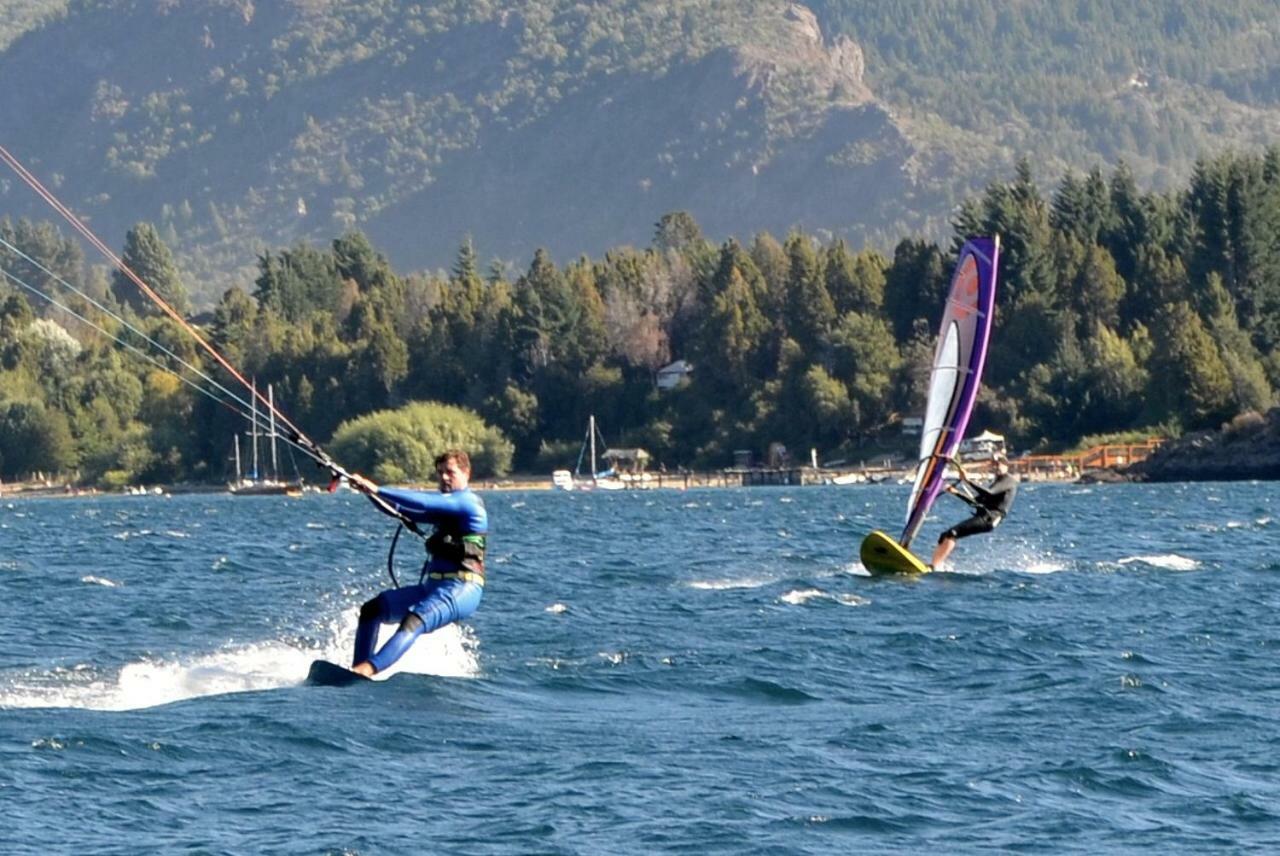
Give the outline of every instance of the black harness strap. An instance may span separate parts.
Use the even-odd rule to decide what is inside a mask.
[[[394,557],[399,538],[402,531],[407,529],[425,542],[425,538],[413,522],[405,518],[401,518],[392,540],[387,557],[387,570],[395,588],[401,588],[394,570]],[[421,584],[426,575],[427,564],[424,562],[418,583]]]

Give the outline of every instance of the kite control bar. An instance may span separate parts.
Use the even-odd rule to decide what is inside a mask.
[[[419,530],[415,522],[375,492],[367,490],[362,484],[363,479],[354,478],[351,473],[335,461],[313,441],[295,431],[292,435],[292,441],[320,467],[327,470],[332,478],[327,491],[331,493],[336,491],[339,484],[344,480],[354,488],[366,494],[377,507],[389,516],[397,520],[399,524],[390,546],[387,558],[387,570],[396,588],[401,587],[394,571],[394,557],[397,544],[402,530],[408,530],[425,543],[428,537]]]
[[[331,477],[327,492],[334,493],[339,485],[344,480],[350,485],[364,493],[385,513],[397,520],[404,526],[420,538],[425,539],[415,523],[399,510],[377,494],[362,487],[359,479],[335,461],[313,441],[297,432],[293,432],[291,439],[302,451],[313,459],[320,468],[328,470]]]

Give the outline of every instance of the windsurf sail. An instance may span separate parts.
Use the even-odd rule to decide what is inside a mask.
[[[899,543],[908,549],[943,486],[947,464],[955,454],[964,435],[980,386],[992,324],[1000,239],[980,237],[967,240],[961,250],[946,302],[931,371],[916,476],[908,504],[906,524]]]

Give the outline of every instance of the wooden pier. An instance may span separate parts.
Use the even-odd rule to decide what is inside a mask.
[[[1029,479],[1062,477],[1073,478],[1088,470],[1107,469],[1126,466],[1146,458],[1164,442],[1161,438],[1153,437],[1139,443],[1098,445],[1082,452],[1062,455],[1031,455],[1009,460],[1011,468],[1016,474]]]

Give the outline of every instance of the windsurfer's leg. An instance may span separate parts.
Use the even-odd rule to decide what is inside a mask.
[[[457,580],[447,580],[429,588],[426,596],[410,606],[397,631],[378,652],[367,659],[376,671],[381,672],[397,661],[419,637],[452,622],[468,617],[476,611],[482,598],[483,587],[474,583]]]
[[[930,563],[932,568],[939,569],[949,556],[953,550],[956,544],[956,539],[947,536],[944,532],[937,545]]]
[[[938,569],[946,560],[955,548],[957,540],[977,534],[989,532],[994,528],[991,516],[979,512],[941,534],[931,562],[933,568]]]

